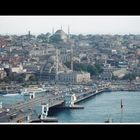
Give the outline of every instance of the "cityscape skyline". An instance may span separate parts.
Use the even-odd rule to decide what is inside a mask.
[[[37,35],[41,33],[45,33],[49,32],[52,33],[52,29],[54,29],[54,32],[62,27],[62,28],[67,34],[68,30],[68,25],[70,26],[70,30],[71,34],[85,34],[83,35],[90,34],[118,34],[122,35],[127,34],[140,34],[140,27],[139,29],[140,21],[140,16],[0,16],[0,34],[5,34],[9,35],[10,34],[17,34],[19,35],[28,33],[28,31],[31,31],[31,34]]]
[[[50,122],[67,123],[139,123],[140,121],[140,66],[140,36],[132,33],[140,33],[140,22],[139,17],[104,16],[62,16],[28,16],[4,16],[0,18],[0,100],[0,123],[46,123]],[[109,35],[109,33],[127,33],[127,35]],[[36,36],[35,32],[40,34]],[[85,35],[85,32],[89,34],[91,35]]]

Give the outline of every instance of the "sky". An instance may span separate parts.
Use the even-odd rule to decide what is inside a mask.
[[[42,33],[46,33],[48,32],[52,33],[52,28],[54,28],[54,32],[55,31],[62,28],[60,27],[62,26],[63,31],[67,33],[68,31],[68,24],[70,27],[70,33],[73,34],[85,34],[83,35],[90,34],[140,34],[140,16],[0,16],[0,34],[16,34],[18,35],[23,34],[27,34],[29,30],[30,32],[31,30],[31,34],[37,35]]]

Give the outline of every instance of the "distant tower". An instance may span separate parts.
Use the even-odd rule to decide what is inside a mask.
[[[31,36],[31,34],[29,30],[28,32],[28,40],[30,40]]]
[[[56,49],[56,72],[58,72],[58,49]]]
[[[73,72],[73,47],[71,43],[71,69]],[[68,24],[68,41],[70,41],[70,26]]]
[[[30,38],[31,33],[32,32],[28,31],[28,35]]]
[[[70,39],[70,26],[68,24],[68,39]]]
[[[62,29],[62,24],[61,26],[61,31]]]

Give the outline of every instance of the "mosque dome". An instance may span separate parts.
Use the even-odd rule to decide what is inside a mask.
[[[62,30],[57,30],[55,33],[55,35],[66,35],[66,33]]]
[[[67,34],[62,30],[57,30],[54,35],[56,37],[63,40],[66,39],[67,39]]]

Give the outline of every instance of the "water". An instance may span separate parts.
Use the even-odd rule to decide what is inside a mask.
[[[84,109],[76,109],[72,110],[67,109],[51,110],[49,113],[49,115],[57,118],[59,123],[102,123],[110,117],[113,119],[113,122],[118,123],[122,122],[125,123],[140,123],[140,92],[106,92],[101,94],[100,94],[79,103],[80,105],[84,106]],[[4,96],[0,95],[0,101],[1,101],[6,104],[11,103],[9,104],[13,104],[19,102],[24,101],[24,97],[20,95],[10,96]],[[123,106],[123,110],[121,110],[121,98],[122,100]]]
[[[24,102],[24,96],[22,96],[19,94],[10,94],[12,95],[8,94],[4,94],[6,95],[0,95],[0,103],[2,100],[3,105],[8,104],[12,104],[10,105],[20,102]]]
[[[50,115],[57,117],[59,122],[62,123],[102,123],[110,117],[112,118],[114,123],[121,123],[119,122],[126,123],[140,123],[140,93],[138,92],[106,92],[99,95],[93,97],[78,104],[84,106],[84,109],[70,110],[60,110],[56,112],[51,111]],[[122,98],[123,106],[123,110],[121,110],[121,100]]]
[[[25,99],[26,97],[20,94],[16,93],[17,94],[3,94],[5,95],[0,94],[0,103],[2,101],[3,104],[13,104],[21,102],[25,102]],[[35,95],[36,96],[38,96],[38,97],[43,95],[46,93],[40,93]]]

